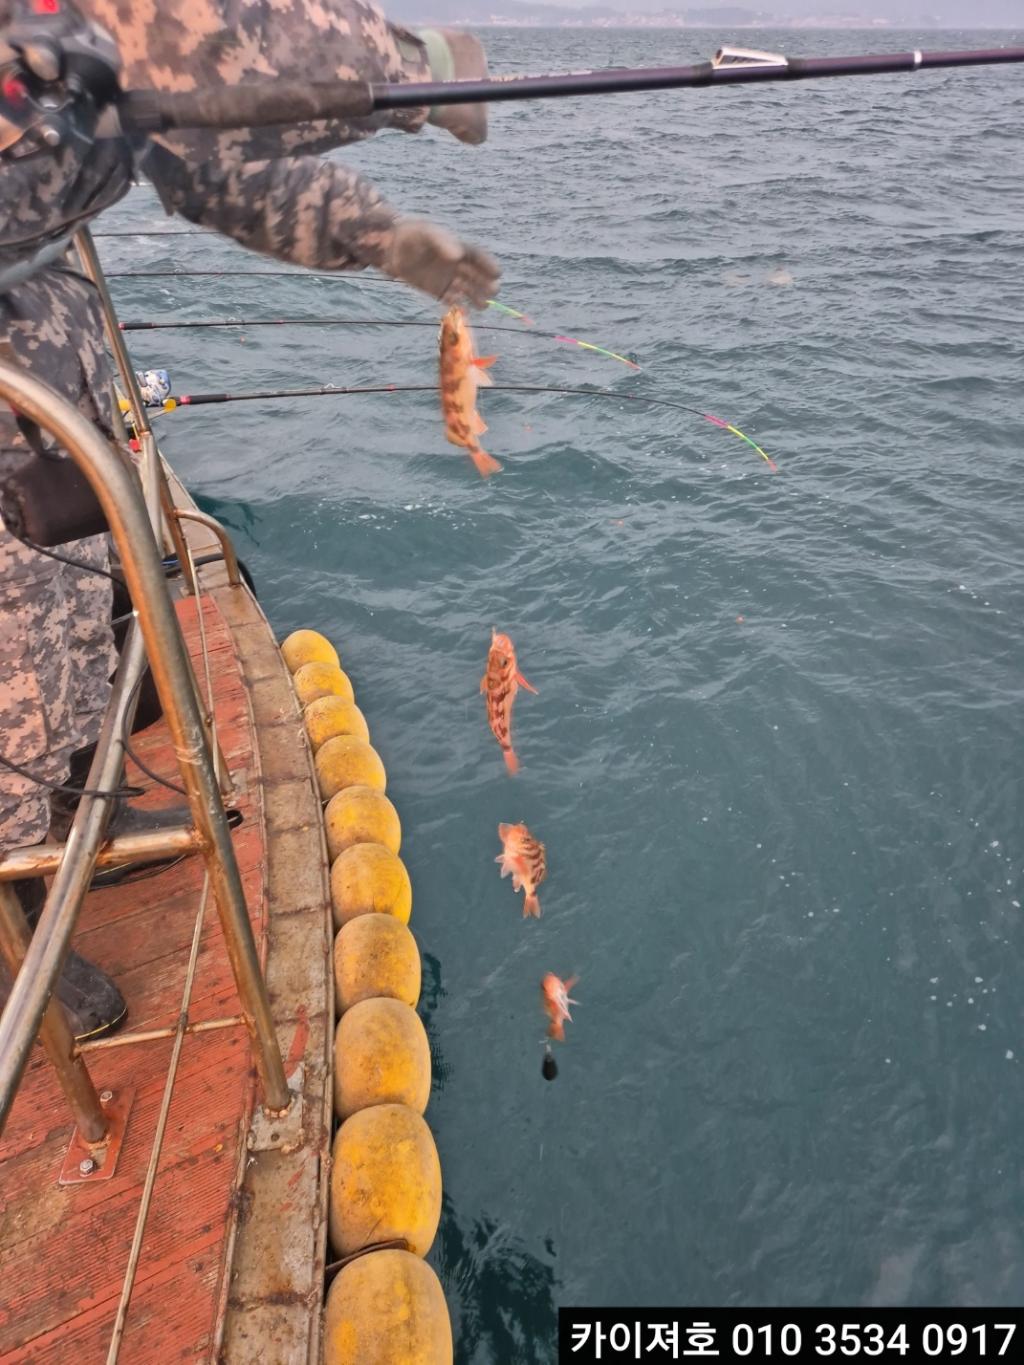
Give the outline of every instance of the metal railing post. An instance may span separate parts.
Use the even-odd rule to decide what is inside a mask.
[[[229,584],[233,587],[243,586],[237,555],[230,537],[224,526],[212,516],[195,509],[189,509],[175,509],[174,516],[177,521],[188,521],[204,526],[214,534],[221,548]]]
[[[246,1023],[251,1034],[266,1107],[277,1112],[289,1108],[290,1096],[240,876],[194,689],[189,659],[167,589],[158,548],[139,486],[113,449],[81,413],[39,379],[6,362],[0,361],[0,398],[54,437],[84,472],[102,508],[115,541],[197,829],[203,838],[207,865]],[[0,1126],[6,1117],[70,938],[75,912],[64,913],[64,899],[76,880],[73,831],[0,1024]]]
[[[202,851],[204,846],[201,837],[191,826],[164,827],[150,831],[118,836],[105,840],[99,848],[92,868],[116,867],[128,863],[143,863],[164,858],[181,859]],[[57,871],[63,859],[66,845],[53,843],[12,849],[0,857],[0,882],[51,875]]]
[[[164,471],[156,440],[130,355],[125,344],[102,266],[90,230],[86,226],[75,234],[74,244],[84,271],[95,287],[100,304],[105,334],[124,387],[139,447],[139,470],[151,522],[155,529],[162,526],[165,538],[177,557],[183,580],[190,594],[199,599],[200,588]],[[198,682],[192,677],[214,759],[222,794],[229,800],[233,793],[230,776],[199,690]]]
[[[139,445],[141,473],[151,516],[155,521],[162,514],[167,536],[179,560],[183,577],[192,595],[198,595],[198,585],[192,577],[184,548],[184,536],[173,514],[173,506],[162,470],[155,438],[133,365],[118,324],[116,312],[91,232],[87,227],[79,230],[74,239],[74,244],[84,271],[95,286],[101,307],[106,337],[124,387]]]
[[[87,1067],[76,1051],[75,1042],[61,1006],[56,998],[50,997],[39,1030],[40,1039],[70,1107],[76,1124],[86,1142],[93,1144],[102,1142],[108,1131],[108,1123]],[[5,959],[12,977],[16,978],[31,942],[29,926],[15,892],[6,884],[0,882],[0,951]]]

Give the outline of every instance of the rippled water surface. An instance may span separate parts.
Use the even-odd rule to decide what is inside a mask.
[[[551,1361],[557,1304],[1024,1304],[1021,747],[1022,743],[1024,88],[1019,67],[497,108],[486,148],[465,150],[441,134],[382,136],[347,153],[403,210],[431,215],[492,249],[506,268],[501,298],[538,321],[637,357],[643,373],[518,331],[480,336],[504,383],[589,384],[681,401],[738,422],[778,460],[776,477],[742,442],[685,413],[635,403],[494,392],[481,398],[502,475],[485,484],[445,438],[433,394],[279,401],[183,410],[163,420],[164,448],[206,504],[233,527],[276,628],[319,627],[341,646],[403,818],[436,1079],[429,1111],[445,1172],[446,1212],[434,1254],[454,1311],[462,1365]],[[306,384],[433,383],[434,330],[365,327],[173,332],[132,338],[138,363],[169,365],[178,391],[240,391]],[[216,279],[114,281],[124,318],[329,317],[436,321],[439,310],[387,282]],[[488,36],[495,69],[523,71],[699,59],[722,40],[799,52],[992,44],[993,34],[902,35],[503,31]],[[521,776],[507,777],[477,691],[493,624],[510,632],[539,695],[515,703]],[[105,240],[110,268],[273,268],[212,238]],[[524,820],[548,846],[542,920],[529,922],[495,866],[498,822]],[[543,1081],[538,981],[546,971],[581,976],[558,1081]],[[150,191],[140,190],[133,211],[160,226]],[[123,206],[104,226],[135,223]]]

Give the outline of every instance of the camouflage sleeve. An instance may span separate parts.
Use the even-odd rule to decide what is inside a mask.
[[[8,158],[1,161],[3,193],[0,197],[0,272],[16,262],[29,259],[43,241],[68,234],[126,195],[132,183],[133,165],[129,145],[121,139],[101,139],[91,144],[70,143],[49,154],[39,153],[22,158]]]
[[[78,8],[110,30],[124,59],[124,88],[147,87],[176,91],[286,79],[325,82],[350,79],[386,83],[430,80],[430,70],[423,42],[410,31],[391,22],[372,0],[161,0],[142,4],[135,0],[77,0]],[[367,137],[384,126],[415,132],[422,127],[428,112],[424,107],[381,112],[348,121],[321,121],[293,127],[244,130],[220,137],[220,153],[248,161],[295,154],[321,152]],[[179,155],[189,157],[186,141],[169,135],[162,139]]]
[[[155,149],[144,165],[168,207],[191,221],[230,236],[248,248],[305,267],[323,270],[354,270],[381,265],[390,243],[397,214],[368,180],[343,165],[305,156],[261,161],[231,161],[189,165]]]

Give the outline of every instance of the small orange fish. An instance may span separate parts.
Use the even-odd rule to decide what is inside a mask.
[[[524,824],[511,825],[503,823],[498,825],[498,831],[503,847],[503,853],[494,860],[501,865],[501,878],[511,874],[514,892],[524,888],[526,892],[523,909],[523,917],[540,917],[541,911],[536,891],[547,875],[545,846],[532,835]]]
[[[492,627],[492,641],[488,656],[485,674],[481,680],[480,691],[485,695],[489,725],[504,754],[506,765],[510,773],[517,773],[519,765],[510,739],[511,709],[520,685],[536,695],[537,691],[518,671],[514,648],[508,635],[497,633]]]
[[[543,1007],[551,1021],[548,1030],[548,1036],[558,1041],[564,1041],[564,1021],[572,1022],[568,1006],[580,1003],[569,997],[569,992],[577,983],[579,978],[574,976],[564,981],[549,971],[544,977],[541,986]]]
[[[492,381],[485,370],[496,361],[496,356],[476,357],[472,333],[461,307],[453,306],[441,321],[439,335],[440,397],[448,441],[467,450],[481,476],[486,477],[502,468],[500,463],[484,451],[478,444],[478,437],[488,430],[476,409],[478,385],[490,385]]]

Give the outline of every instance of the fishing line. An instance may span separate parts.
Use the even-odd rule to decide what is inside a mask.
[[[439,323],[424,320],[362,319],[336,318],[288,318],[284,319],[237,319],[154,322],[141,320],[119,322],[119,329],[124,332],[140,331],[271,327],[282,326],[305,327],[358,326],[435,328]],[[640,365],[624,356],[592,343],[556,332],[535,329],[527,315],[491,300],[488,304],[509,315],[523,319],[532,329],[526,334],[521,329],[489,324],[473,324],[474,331],[529,335],[574,345],[618,361],[637,372],[641,369]]]
[[[362,394],[436,392],[436,384],[417,385],[390,385],[339,387],[327,385],[314,388],[288,389],[242,393],[221,393],[181,395],[168,399],[164,405],[167,412],[181,406],[196,406],[234,402],[269,400],[332,395],[341,396]],[[729,432],[751,446],[767,464],[774,474],[778,467],[764,449],[733,424],[692,406],[677,402],[633,393],[620,393],[612,390],[533,385],[493,384],[490,392],[546,393],[560,395],[635,401],[685,411]]]
[[[288,318],[284,319],[238,319],[153,322],[140,320],[119,322],[119,329],[124,332],[170,330],[248,328],[285,326],[300,327],[366,326],[389,327],[437,328],[438,322],[419,320],[326,318]],[[555,332],[532,328],[529,332],[499,325],[473,323],[473,332],[490,332],[532,336],[571,344],[616,360],[637,371],[642,368],[636,362],[600,346]],[[501,311],[528,321],[526,316],[502,305]]]
[[[154,237],[186,237],[205,236],[214,240],[223,241],[219,234],[204,229],[172,230],[163,229],[155,230],[137,230],[116,230],[94,231],[91,234],[94,239],[103,238]]]
[[[297,268],[293,270],[275,271],[233,270],[186,270],[114,271],[106,272],[107,278],[168,278],[217,277],[314,279],[319,279],[350,284],[360,283],[399,284],[404,283],[386,276],[362,275],[356,278],[339,273],[323,272],[311,272]]]
[[[74,796],[87,796],[103,799],[127,798],[144,795],[144,789],[138,786],[124,785],[111,790],[94,789],[77,787],[70,784],[51,781],[20,765],[0,754],[0,765],[25,778],[35,784],[55,792],[60,792]]]
[[[121,331],[141,331],[187,329],[289,326],[301,327],[362,326],[431,328],[436,331],[439,324],[433,321],[413,320],[328,318],[324,319],[289,318],[285,319],[236,319],[156,322],[138,321],[126,321],[118,324]],[[474,324],[473,331],[501,332],[523,336],[523,329],[489,324]],[[550,339],[561,339],[555,332],[535,331],[527,334]]]
[[[125,754],[139,769],[155,783],[188,800],[188,794],[184,788],[160,776],[141,759],[127,738],[123,738],[122,741]]]
[[[12,537],[34,552],[76,569],[103,577],[123,588],[127,587],[125,581],[121,578],[100,567],[86,563],[71,556],[65,555],[31,541],[5,525],[5,528]]]
[[[731,423],[692,406],[673,401],[631,393],[618,393],[608,390],[529,385],[492,385],[493,389],[509,392],[548,393],[576,396],[594,396],[608,398],[621,398],[681,410],[701,418],[731,433],[751,446],[765,461],[773,473],[777,472],[777,466],[764,450],[748,436]]]
[[[286,278],[330,280],[352,284],[363,283],[400,284],[405,282],[387,276],[361,275],[357,280],[337,272],[228,270],[156,270],[152,271],[113,271],[107,273],[107,278],[218,278],[222,277],[241,278]],[[642,368],[639,364],[610,349],[573,336],[556,332],[537,333],[556,341],[603,355],[637,371]],[[486,300],[486,306],[523,322],[526,326],[533,327],[533,319],[523,312],[496,300]],[[190,236],[189,232],[166,232],[164,236]],[[294,325],[309,325],[300,320],[296,320]],[[246,325],[266,325],[261,323],[247,323]],[[408,323],[404,325],[435,325]],[[138,235],[162,235],[155,233]]]
[[[133,685],[123,717],[120,737],[125,756],[131,759],[140,770],[153,781],[188,800],[188,794],[184,788],[157,774],[140,758],[131,743],[129,721],[132,711],[132,705],[139,693],[146,675],[142,672]]]
[[[417,320],[336,319],[256,319],[252,320],[206,320],[171,322],[154,322],[136,321],[118,323],[121,331],[276,326],[349,326],[368,325],[402,327],[438,327],[437,322]],[[594,343],[553,331],[533,330],[533,320],[526,314],[493,300],[487,300],[487,306],[524,322],[531,330],[531,334],[578,347],[615,360],[635,371],[640,371],[641,365],[627,357]],[[225,274],[244,277],[304,278],[288,272],[239,272],[110,272],[107,278],[187,277],[193,275],[219,276]],[[516,332],[520,329],[474,323],[474,330]],[[366,283],[391,281],[370,276]],[[336,278],[329,275],[315,278]]]
[[[574,345],[582,349],[594,352],[615,360],[636,371],[642,369],[639,364],[622,355],[604,347],[573,337],[557,333],[543,332],[536,334],[550,337],[559,342]],[[494,300],[488,300],[486,306],[521,320],[528,326],[533,327],[533,320],[524,313]]]

